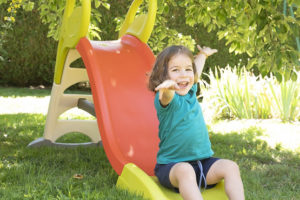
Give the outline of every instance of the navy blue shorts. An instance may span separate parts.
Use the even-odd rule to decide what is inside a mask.
[[[155,169],[155,174],[157,177],[159,181],[163,186],[173,190],[177,192],[179,192],[178,188],[174,187],[170,182],[169,175],[171,168],[176,164],[178,164],[175,161],[174,163],[164,164],[156,164]],[[218,158],[211,157],[206,159],[200,160],[203,169],[202,174],[203,172],[205,179],[209,170],[213,163],[220,159]],[[196,174],[197,181],[198,187],[201,174],[200,168],[197,162],[198,161],[186,161],[191,164],[194,169]],[[214,185],[208,185],[207,184],[206,189],[208,189],[213,187],[217,184],[212,184]],[[201,187],[205,188],[205,181],[201,181]]]

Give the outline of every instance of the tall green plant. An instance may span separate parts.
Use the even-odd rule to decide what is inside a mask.
[[[293,80],[279,82],[274,76],[262,78],[262,76],[256,76],[242,68],[240,72],[235,68],[228,67],[224,69],[216,69],[213,73],[211,70],[208,76],[211,84],[201,84],[204,98],[203,99],[204,107],[207,107],[210,112],[212,118],[229,118],[249,119],[253,118],[258,119],[275,118],[279,118],[283,121],[299,120],[300,116],[300,80],[296,81],[291,81]],[[299,72],[295,72],[299,75]]]
[[[242,71],[240,76],[239,76],[235,67],[232,71],[228,68],[224,68],[226,69],[221,69],[221,79],[219,76],[217,70],[215,73],[215,79],[217,86],[217,91],[218,89],[220,99],[226,104],[231,114],[229,115],[233,115],[239,118],[253,118],[254,115],[252,111],[252,101],[249,90],[249,78],[245,69]]]
[[[269,86],[272,92],[273,97],[275,100],[277,108],[280,113],[280,118],[284,121],[288,121],[295,120],[299,119],[300,115],[300,81],[286,80],[285,81],[284,77],[282,82],[276,85],[269,81]],[[299,73],[298,71],[298,75],[299,77]]]

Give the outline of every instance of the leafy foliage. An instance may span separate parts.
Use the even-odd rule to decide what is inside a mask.
[[[251,58],[247,68],[252,68],[255,64],[259,69],[262,75],[264,76],[273,71],[277,77],[281,78],[281,74],[285,74],[287,78],[295,78],[294,69],[299,70],[300,66],[298,62],[300,55],[296,48],[295,42],[295,37],[299,35],[300,17],[300,1],[289,1],[289,6],[296,5],[293,11],[295,18],[288,16],[284,16],[283,9],[283,0],[278,1],[256,0],[245,1],[239,0],[226,1],[184,0],[179,5],[186,8],[186,23],[193,27],[196,24],[203,24],[209,31],[218,29],[218,39],[225,38],[230,47],[229,51],[238,54],[247,53]]]
[[[254,72],[269,76],[271,71],[280,81],[283,73],[285,79],[296,79],[295,71],[299,71],[300,67],[299,62],[300,53],[297,50],[295,39],[299,34],[300,0],[287,0],[287,15],[284,14],[284,0],[269,1],[265,0],[254,0],[244,1],[240,0],[226,1],[216,0],[212,1],[198,0],[186,0],[182,1],[166,0],[157,0],[158,7],[156,23],[148,43],[150,47],[156,54],[168,45],[175,44],[182,44],[188,47],[196,53],[195,44],[210,46],[219,50],[219,52],[207,61],[206,65],[224,67],[228,64],[231,66],[240,66],[247,65],[248,69],[253,68]],[[7,57],[8,52],[3,46],[9,30],[13,29],[18,19],[16,19],[18,12],[22,12],[38,10],[40,15],[41,21],[48,26],[47,37],[58,39],[60,25],[66,0],[61,1],[53,0],[0,0],[0,7],[5,8],[0,14],[1,19],[0,40],[0,65]],[[127,12],[132,0],[115,0],[111,1],[103,0],[91,0],[92,4],[91,17],[91,21],[89,29],[89,38],[99,40],[113,40],[118,38],[118,32]],[[140,7],[137,14],[148,12],[148,1],[144,1]],[[80,5],[80,0],[75,2]]]

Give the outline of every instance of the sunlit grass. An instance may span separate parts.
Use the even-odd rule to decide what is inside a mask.
[[[251,127],[239,132],[230,132],[225,134],[221,132],[215,132],[211,134],[212,146],[217,156],[234,160],[239,164],[245,189],[246,199],[273,199],[292,199],[297,200],[300,196],[300,188],[293,185],[300,180],[300,171],[299,173],[300,160],[299,153],[294,153],[287,151],[285,151],[279,147],[271,149],[265,141],[258,139],[263,134],[262,130],[255,127]]]
[[[278,120],[271,119],[267,120],[254,120],[256,119],[248,120],[245,119],[241,120],[222,120],[214,123],[210,125],[212,132],[219,132],[223,134],[231,133],[232,132],[236,132],[240,133],[244,132],[252,127],[254,127],[262,133],[264,133],[256,137],[266,142],[270,147],[275,148],[279,147],[282,149],[300,153],[300,123],[283,123]]]

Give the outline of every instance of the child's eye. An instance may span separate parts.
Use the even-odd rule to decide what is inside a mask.
[[[186,71],[193,71],[193,69],[191,68],[187,68]]]
[[[180,70],[176,69],[173,69],[172,72],[178,72]]]

